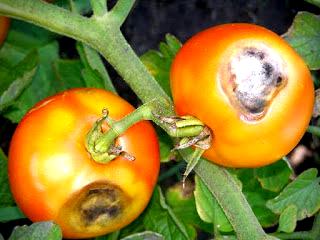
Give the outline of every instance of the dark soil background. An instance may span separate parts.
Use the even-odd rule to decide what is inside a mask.
[[[170,33],[174,35],[183,42],[196,33],[204,29],[218,24],[234,22],[243,22],[254,23],[266,27],[279,34],[285,33],[290,26],[294,17],[298,11],[307,11],[319,14],[320,10],[301,0],[205,0],[137,0],[136,5],[122,28],[124,34],[139,56],[150,49],[156,49],[160,41],[164,39],[166,33]],[[117,75],[111,67],[107,66],[111,76],[121,96],[133,103],[138,103],[135,95]],[[16,126],[0,116],[0,132],[1,140],[0,147],[7,152],[11,136]],[[0,224],[0,233],[7,239],[15,225],[28,224],[30,221],[24,220]],[[63,38],[60,41],[62,51],[66,50],[71,52],[65,54],[68,56],[74,55],[75,51],[69,49],[73,47],[74,41]],[[309,228],[310,224],[308,221],[299,226],[299,231],[305,227]],[[303,141],[310,141],[309,138]]]
[[[291,24],[296,12],[304,10],[317,13],[318,9],[307,3],[301,0],[205,0],[138,0],[135,7],[128,18],[123,27],[124,34],[139,55],[151,48],[156,48],[158,43],[163,40],[165,33],[171,33],[176,36],[183,42],[196,33],[211,26],[224,23],[239,22],[243,22],[254,23],[266,27],[279,34],[283,34]]]

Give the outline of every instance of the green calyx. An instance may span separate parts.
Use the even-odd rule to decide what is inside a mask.
[[[93,126],[86,136],[86,140],[85,145],[87,149],[94,161],[101,163],[106,163],[112,160],[117,157],[117,155],[112,153],[112,152],[107,151],[97,148],[96,144],[97,144],[98,140],[102,137],[104,133],[102,128],[105,121],[106,123],[108,119],[108,114],[106,110],[103,110],[103,116],[95,122]],[[112,146],[107,146],[107,150],[110,147]]]
[[[122,156],[131,161],[133,161],[134,157],[122,150],[122,146],[116,145],[114,140],[122,133],[118,133],[113,126],[115,122],[108,117],[108,110],[104,108],[102,112],[103,116],[96,121],[91,129],[88,133],[86,137],[86,141],[85,143],[87,150],[90,154],[93,160],[99,163],[107,163],[112,160],[121,155]],[[106,131],[103,131],[103,123],[107,123],[110,129]],[[107,137],[112,140],[109,141],[105,141],[106,136]]]
[[[134,157],[122,150],[122,147],[116,144],[117,137],[124,133],[130,126],[142,120],[152,120],[167,132],[171,137],[181,138],[177,146],[173,150],[181,149],[193,146],[202,149],[208,149],[211,144],[211,132],[209,128],[204,125],[201,121],[194,117],[190,116],[185,116],[179,117],[175,116],[165,117],[155,113],[156,112],[161,112],[156,101],[151,101],[145,104],[144,104],[118,121],[111,120],[108,115],[108,110],[104,109],[102,112],[102,117],[96,121],[91,129],[86,136],[85,145],[93,160],[99,163],[107,163],[112,160],[121,155],[122,156],[129,160],[134,160]],[[110,128],[107,130],[103,129],[106,124]]]

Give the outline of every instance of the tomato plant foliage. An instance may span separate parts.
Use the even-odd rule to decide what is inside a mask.
[[[12,122],[13,128],[33,106],[42,99],[67,89],[89,87],[105,89],[125,97],[124,87],[116,83],[117,76],[107,67],[101,53],[84,43],[79,41],[68,45],[73,51],[65,51],[64,38],[57,34],[24,21],[11,19],[11,24],[6,40],[0,48],[0,111],[3,122]],[[230,223],[230,209],[221,204],[221,198],[212,191],[205,177],[191,174],[183,186],[181,182],[185,164],[182,158],[183,154],[173,151],[175,141],[170,138],[164,131],[159,128],[157,129],[162,165],[158,185],[154,190],[151,200],[142,214],[134,221],[125,227],[107,235],[92,238],[98,240],[179,239],[183,240],[215,237],[215,239],[236,239],[238,235],[236,227]],[[318,239],[320,232],[320,177],[316,168],[319,167],[319,154],[315,152],[319,147],[319,137],[310,133],[319,133],[320,123],[318,118],[314,117],[311,122],[311,126],[302,143],[312,150],[312,156],[307,159],[312,167],[308,169],[297,169],[291,160],[297,152],[293,151],[290,155],[270,165],[257,168],[239,169],[227,168],[222,171],[232,179],[234,185],[243,195],[248,206],[253,212],[258,222],[269,234],[282,239],[290,239],[293,234],[301,234],[301,239]],[[18,227],[11,233],[15,224],[19,224],[25,217],[16,204],[11,194],[8,182],[7,163],[8,142],[2,142],[0,151],[0,240],[3,235],[11,239],[47,239],[54,240],[63,239],[60,227],[52,222],[40,222]],[[319,88],[320,50],[320,17],[308,12],[300,12],[295,17],[292,25],[283,37],[302,57],[312,72],[315,87]],[[157,49],[149,50],[140,56],[141,61],[166,94],[171,98],[170,81],[169,77],[171,64],[182,44],[174,35],[167,34]],[[87,15],[92,13],[90,1],[69,1],[59,0],[54,3],[59,7],[69,9],[69,2],[73,2],[77,12]],[[301,220],[314,222],[303,232],[295,231]],[[308,0],[309,3],[319,7],[319,0]],[[10,232],[2,230],[2,226],[10,226]],[[229,201],[228,204],[236,206],[234,202]]]

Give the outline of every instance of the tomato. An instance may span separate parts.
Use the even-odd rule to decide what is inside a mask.
[[[14,199],[25,215],[33,221],[39,221],[52,220],[61,226],[65,238],[87,238],[105,234],[119,229],[133,221],[145,208],[152,194],[159,170],[159,148],[156,134],[150,122],[142,121],[134,125],[116,140],[124,150],[134,156],[136,160],[132,161],[120,156],[106,164],[100,164],[93,161],[85,146],[85,138],[95,121],[100,118],[102,109],[108,108],[110,118],[115,120],[120,119],[134,110],[132,106],[118,96],[104,90],[91,88],[69,90],[48,98],[39,103],[28,112],[19,124],[12,138],[9,151],[9,180]]]
[[[10,23],[10,22],[9,18],[2,16],[0,16],[0,45],[4,42],[5,38],[6,38]]]
[[[183,46],[176,56],[173,62],[170,75],[172,92],[176,111],[179,115],[192,115],[198,118],[211,128],[213,135],[212,147],[203,154],[208,159],[218,164],[229,167],[257,167],[269,164],[281,158],[293,149],[302,137],[307,127],[312,114],[314,101],[314,89],[312,80],[309,70],[303,61],[293,49],[280,37],[274,33],[260,26],[249,24],[241,23],[237,24],[226,24],[210,28],[195,35]]]

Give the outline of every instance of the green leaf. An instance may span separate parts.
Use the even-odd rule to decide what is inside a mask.
[[[262,188],[258,180],[254,169],[240,169],[235,172],[237,176],[242,183],[242,190],[248,201],[253,211],[257,217],[260,223],[264,227],[268,227],[272,226],[276,224],[278,219],[276,215],[269,209],[266,206],[267,201],[275,197],[277,194]]]
[[[293,25],[289,28],[288,32],[283,36],[289,43],[303,58],[311,70],[315,70],[320,69],[320,44],[319,46],[320,38],[320,21],[319,16],[313,14],[308,12],[299,12],[296,16],[293,22]]]
[[[54,40],[58,35],[45,29],[24,21],[17,20],[11,19],[10,30],[7,37],[6,42],[23,52],[29,51],[46,45]]]
[[[199,215],[202,220],[208,223],[213,223],[216,229],[217,229],[221,232],[230,232],[234,231],[231,225],[220,206],[210,191],[204,183],[200,178],[196,176],[195,179],[196,185],[194,194],[195,196],[196,205],[197,211]]]
[[[16,65],[25,58],[27,54],[39,48],[43,47],[53,41],[53,40],[57,35],[44,29],[28,23],[21,21],[12,19],[8,36],[4,44],[0,49],[0,61],[1,65],[9,69]]]
[[[172,140],[168,134],[164,131],[161,129],[157,127],[156,129],[158,137],[159,144],[160,150],[160,160],[162,163],[171,161],[171,160],[175,158],[176,152],[174,151],[170,151],[173,149],[173,145]]]
[[[120,231],[116,231],[114,232],[113,232],[107,235],[101,236],[94,238],[96,240],[118,240],[120,233]]]
[[[318,7],[320,7],[320,0],[305,0],[305,1],[310,3]]]
[[[152,198],[146,211],[144,215],[143,222],[146,230],[153,231],[162,234],[166,240],[182,240],[193,239],[196,237],[191,235],[195,233],[189,233],[186,225],[177,217],[169,206],[168,206],[162,193],[160,187],[156,187]]]
[[[53,64],[59,57],[58,45],[56,41],[42,47],[37,50],[39,57],[39,65],[36,73],[31,83],[16,100],[14,104],[8,108],[4,114],[4,116],[8,118],[13,122],[17,123],[34,104],[48,96],[54,94],[57,90],[55,87],[55,77],[54,73]]]
[[[77,43],[77,49],[80,56],[82,62],[85,68],[83,72],[83,76],[86,82],[87,87],[92,87],[103,88],[110,91],[116,93],[116,91],[114,87],[107,71],[105,67],[99,54],[93,49],[84,44],[80,43]]]
[[[1,185],[0,192],[0,208],[12,206],[14,205],[14,201],[11,193],[10,190],[8,178],[8,162],[7,158],[1,148],[0,149],[0,187]],[[0,221],[4,221],[5,220],[1,218],[7,216],[0,214]],[[1,209],[0,212],[1,214]]]
[[[76,12],[82,14],[80,15],[85,15],[91,12],[91,8],[90,1],[86,0],[73,0],[73,2],[76,8]],[[70,6],[69,1],[71,0],[56,0],[52,3],[54,4],[64,8],[70,10]]]
[[[160,85],[169,96],[171,96],[171,93],[169,76],[171,64],[176,54],[182,45],[179,40],[172,35],[168,34],[166,36],[165,42],[161,42],[159,45],[159,51],[154,50],[150,50],[141,56],[141,60]]]
[[[294,205],[289,205],[281,214],[280,216],[279,223],[278,231],[283,232],[290,233],[294,231],[296,226],[297,220],[297,207]]]
[[[288,206],[293,205],[297,207],[297,219],[301,220],[314,214],[320,209],[320,186],[319,184],[320,180],[317,176],[318,171],[313,168],[305,171],[301,174],[292,182],[285,187],[281,193],[277,197],[273,199],[268,201],[267,206],[270,209],[275,213],[280,214],[285,211]]]
[[[0,111],[12,104],[13,102],[31,82],[36,72],[38,61],[38,54],[34,51],[29,54],[20,62],[8,72],[7,71],[7,76],[1,79],[0,88],[0,94],[1,92],[0,101]]]
[[[120,234],[120,239],[130,235],[133,233],[135,233],[142,232],[146,230],[144,225],[143,222],[144,214],[141,214],[139,217],[130,224],[125,227],[121,229]]]
[[[87,87],[97,88],[101,88],[103,89],[105,88],[99,73],[95,70],[88,68],[86,68],[82,70],[82,76],[84,80],[86,88]]]
[[[320,137],[320,127],[316,126],[309,126],[307,130],[307,132],[308,132],[318,137]]]
[[[54,240],[58,240],[62,239],[62,234],[61,230],[58,225],[53,223],[54,222],[40,222],[38,223],[33,223],[32,225],[28,226],[20,226],[15,228],[12,234],[9,239],[10,240],[32,240],[39,239]]]
[[[81,73],[83,66],[79,60],[72,60],[58,59],[54,61],[53,66],[54,74],[55,72],[56,81],[54,81],[56,91],[60,91],[72,88],[80,87],[84,87],[85,86],[83,78]]]
[[[123,240],[163,240],[165,239],[161,234],[149,231],[145,231],[145,232],[133,234],[124,238],[120,239]]]
[[[26,218],[19,208],[17,207],[3,207],[5,208],[0,208],[0,222],[6,222],[10,221],[15,220]]]
[[[27,49],[21,49],[21,50],[13,45],[12,45],[6,41],[1,47],[0,50],[0,60],[2,71],[4,70],[2,69],[10,69],[21,61],[22,61],[25,56],[31,51]]]
[[[58,36],[40,27],[20,21],[13,20],[7,40],[4,45],[0,48],[0,79],[3,80],[5,75],[9,76],[12,75],[8,69],[12,69],[17,70],[16,65],[24,59],[29,54],[33,51],[37,53],[39,57],[39,64],[31,83],[28,87],[24,89],[22,93],[11,106],[5,109],[4,116],[15,122],[19,122],[24,114],[37,102],[48,96],[52,95],[59,91],[75,87],[84,87],[85,83],[82,74],[83,66],[79,60],[63,60],[59,58],[59,45],[54,39]],[[77,1],[76,5],[86,5],[90,6],[89,1]],[[19,88],[14,89],[17,94],[22,88],[22,84],[18,84]],[[9,86],[8,82],[0,81],[1,84]],[[11,92],[5,96],[15,97]],[[27,61],[25,68],[33,61]],[[65,6],[70,3],[68,1],[64,1]]]
[[[285,185],[287,185],[293,172],[289,165],[288,164],[285,160],[280,160],[275,163],[264,167],[258,168],[255,171],[258,180],[263,188],[270,191],[277,192],[281,191]]]
[[[182,183],[178,183],[168,189],[165,194],[166,200],[168,204],[171,208],[177,217],[183,221],[187,225],[193,226],[203,230],[207,232],[212,232],[212,224],[209,224],[202,221],[199,216],[196,209],[195,199],[193,194],[194,188],[194,184],[187,180],[184,187]]]

